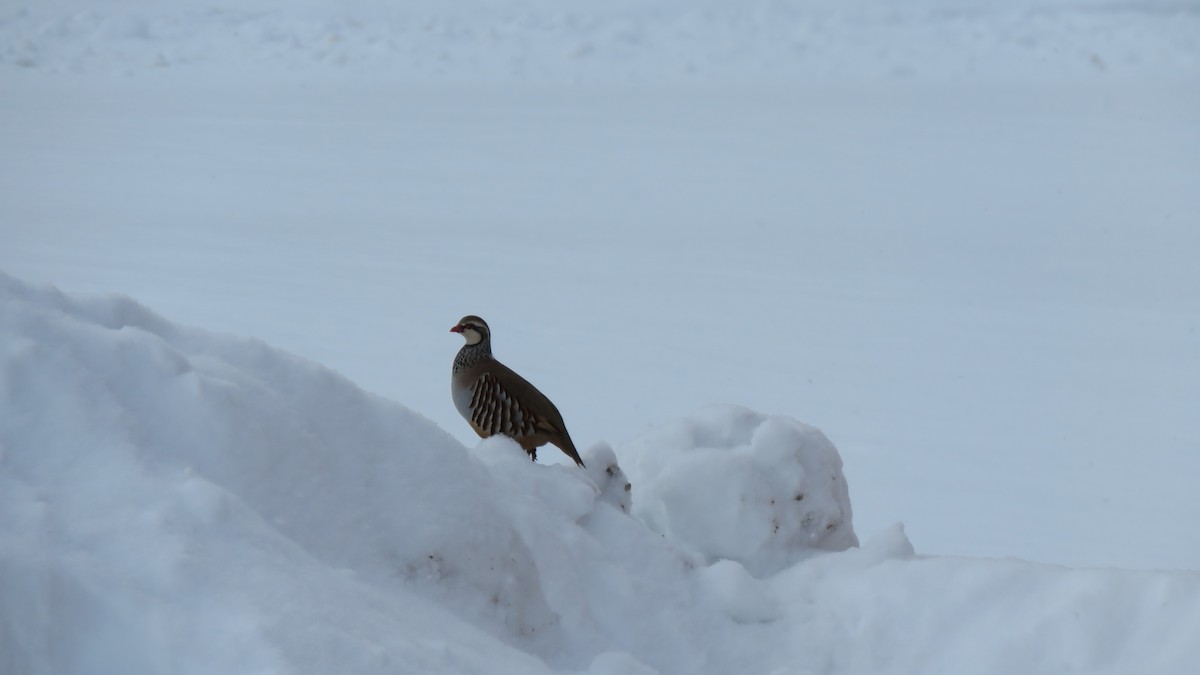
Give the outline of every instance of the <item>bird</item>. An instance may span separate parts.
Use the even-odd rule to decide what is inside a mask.
[[[476,315],[466,315],[449,331],[463,335],[465,343],[455,357],[452,372],[451,391],[455,407],[482,439],[498,434],[512,438],[536,461],[537,448],[547,443],[557,446],[579,466],[586,468],[567,430],[560,411],[544,394],[521,376],[493,357],[489,325]]]

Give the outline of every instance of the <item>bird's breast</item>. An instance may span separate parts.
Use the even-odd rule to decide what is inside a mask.
[[[471,387],[461,385],[457,378],[452,379],[452,396],[455,407],[463,418],[469,421],[471,420],[472,414],[470,405],[473,393]]]

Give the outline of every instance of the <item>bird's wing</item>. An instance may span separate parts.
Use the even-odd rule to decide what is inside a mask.
[[[482,436],[489,436],[499,434],[514,437],[528,436],[535,434],[543,421],[525,404],[506,387],[499,377],[490,372],[483,372],[472,385],[471,414],[470,422]]]

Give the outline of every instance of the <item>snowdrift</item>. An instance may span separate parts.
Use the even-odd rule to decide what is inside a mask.
[[[912,672],[985,673],[1088,671],[1187,672],[1200,656],[1200,574],[1063,569],[1020,562],[917,557],[899,525],[856,548],[847,483],[835,448],[819,431],[789,419],[731,407],[705,410],[616,449],[599,443],[583,453],[589,469],[530,463],[512,441],[492,438],[469,450],[413,410],[365,392],[334,372],[251,340],[177,326],[127,298],[70,296],[0,275],[0,673],[538,673]],[[444,392],[413,393],[421,405],[450,405]]]

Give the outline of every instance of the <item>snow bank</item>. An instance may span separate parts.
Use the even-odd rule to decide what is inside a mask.
[[[366,394],[332,372],[248,340],[216,336],[173,326],[126,298],[69,299],[51,290],[33,290],[4,277],[0,321],[4,328],[0,498],[3,502],[3,618],[2,672],[160,672],[176,660],[203,672],[233,672],[257,664],[269,670],[296,662],[366,671],[378,655],[357,648],[364,635],[394,634],[399,644],[437,638],[441,630],[423,629],[412,613],[445,613],[411,595],[414,589],[460,594],[462,614],[485,613],[508,634],[530,633],[554,622],[532,574],[533,562],[487,473],[468,458],[463,447],[431,424],[401,407]],[[482,654],[455,656],[477,663],[518,658],[481,634]],[[329,595],[357,597],[363,616],[348,619]],[[232,647],[217,649],[196,642],[197,634]],[[385,599],[373,599],[382,587],[394,591]]]
[[[4,384],[0,401],[0,613],[0,673],[155,672],[178,660],[196,671],[394,672],[399,663],[416,672],[537,672],[525,650],[562,667],[582,668],[595,656],[617,646],[663,667],[678,662],[697,626],[686,615],[698,582],[685,572],[689,561],[629,516],[629,487],[611,449],[601,445],[584,452],[590,469],[532,464],[509,439],[489,439],[473,454],[431,423],[403,407],[366,393],[331,371],[252,341],[175,326],[125,297],[72,298],[0,276],[0,367]],[[630,604],[679,614],[675,628],[647,630],[658,614],[630,619]],[[196,643],[195,635],[211,636],[221,649]],[[452,654],[442,659],[448,634],[454,634]],[[437,667],[415,668],[432,654]]]
[[[0,275],[0,673],[570,673],[926,673],[1189,672],[1200,655],[1200,574],[1062,569],[1014,561],[920,558],[898,526],[875,536],[861,549],[816,553],[855,544],[838,455],[819,432],[793,421],[734,408],[703,411],[615,451],[600,443],[583,452],[589,469],[530,463],[512,440],[490,439],[469,450],[410,409],[367,393],[327,369],[256,342],[174,325],[127,298],[69,296]],[[788,508],[768,509],[771,495],[789,495]],[[772,513],[780,533],[763,534],[762,519]],[[696,534],[707,518],[715,522],[710,540]],[[665,538],[630,514],[631,509],[663,529]],[[449,406],[441,391],[415,397]]]

